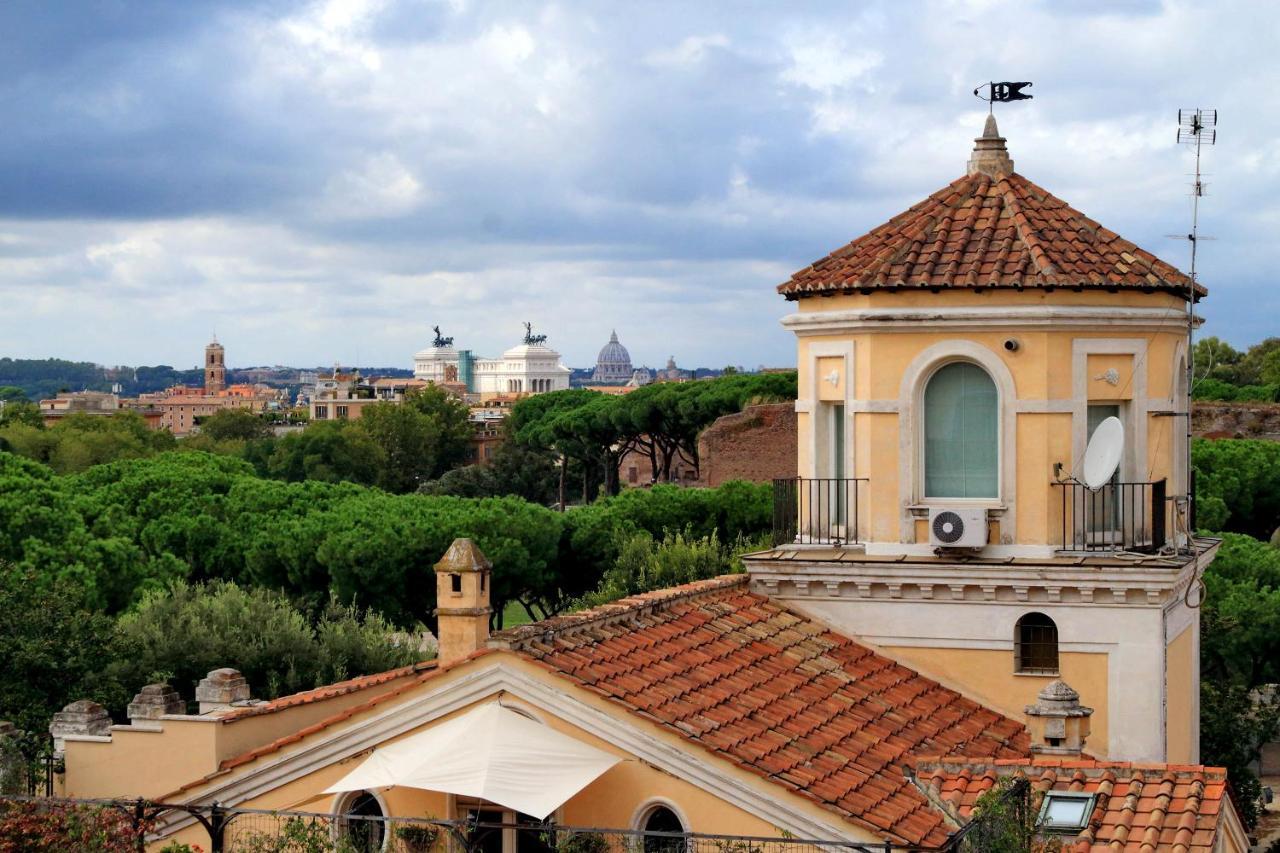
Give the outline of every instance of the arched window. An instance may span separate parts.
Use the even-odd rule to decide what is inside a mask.
[[[1058,630],[1052,619],[1041,613],[1027,613],[1019,619],[1015,627],[1015,659],[1017,672],[1031,674],[1059,674]]]
[[[375,853],[383,850],[386,840],[386,825],[382,819],[386,817],[380,802],[373,794],[366,791],[361,791],[348,794],[339,805],[338,812],[340,816],[337,822],[337,829],[345,850],[351,850],[360,853]]]
[[[643,812],[638,828],[647,833],[687,833],[688,830],[674,810],[664,805],[656,804]],[[686,849],[686,839],[661,835],[659,836],[645,836],[643,846],[644,853],[683,853]]]
[[[953,362],[937,370],[929,380],[924,393],[924,485],[926,498],[994,498],[998,496],[999,464],[999,399],[995,384],[985,370],[971,362]]]

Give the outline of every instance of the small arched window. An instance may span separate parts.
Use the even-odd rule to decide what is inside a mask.
[[[640,822],[640,829],[647,833],[688,833],[687,829],[674,810],[666,806],[658,804],[645,811]],[[669,835],[646,836],[643,843],[643,853],[685,853],[687,840]]]
[[[360,853],[372,853],[383,850],[386,840],[385,814],[379,801],[373,794],[366,791],[360,791],[349,795],[339,809],[340,816],[339,829],[344,851],[348,849]]]
[[[1041,613],[1027,613],[1019,619],[1015,628],[1015,659],[1017,672],[1029,674],[1059,674],[1058,632],[1056,625],[1051,618]]]
[[[926,497],[949,498],[994,498],[998,496],[999,462],[999,399],[995,384],[985,370],[971,362],[953,362],[937,370],[928,381],[924,396],[924,484]]]

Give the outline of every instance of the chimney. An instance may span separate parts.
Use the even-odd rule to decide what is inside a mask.
[[[489,635],[491,564],[470,538],[457,538],[434,568],[437,580],[438,658],[439,665],[446,665],[463,658],[483,647]]]
[[[1014,172],[1014,164],[1009,156],[1005,145],[1006,139],[1000,136],[994,115],[988,114],[982,136],[975,139],[975,147],[967,166],[967,174],[983,173],[996,181]]]
[[[103,706],[91,700],[83,699],[69,704],[53,715],[49,728],[50,733],[53,737],[55,754],[62,755],[65,750],[65,737],[70,736],[100,736],[109,737],[112,723],[109,715]]]
[[[1090,719],[1093,709],[1080,705],[1079,694],[1062,680],[1055,680],[1039,692],[1037,704],[1025,706],[1032,743],[1032,752],[1040,755],[1081,756],[1090,730]]]
[[[131,725],[145,725],[158,721],[163,715],[179,715],[185,713],[185,706],[177,692],[167,682],[145,685],[127,706],[127,714]]]
[[[198,683],[194,696],[199,704],[198,712],[203,715],[212,711],[227,709],[234,705],[248,703],[250,696],[250,690],[246,680],[237,670],[229,668],[221,668],[209,672],[207,676]]]

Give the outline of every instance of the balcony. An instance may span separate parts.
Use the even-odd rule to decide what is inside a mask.
[[[859,544],[860,499],[868,482],[867,478],[788,478],[773,480],[773,544],[820,544],[842,546]]]
[[[1111,482],[1095,490],[1073,479],[1053,483],[1061,492],[1061,531],[1059,541],[1061,550],[1071,552],[1120,552],[1155,553],[1164,547],[1167,541],[1166,526],[1168,504],[1166,479],[1153,482]]]

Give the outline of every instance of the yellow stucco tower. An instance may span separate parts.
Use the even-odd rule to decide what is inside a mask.
[[[204,374],[204,381],[205,393],[209,395],[215,395],[226,389],[225,368],[225,349],[215,338],[205,347]]]
[[[782,321],[798,341],[798,479],[776,483],[777,517],[791,522],[774,549],[748,558],[754,588],[836,626],[1009,715],[1021,716],[1052,681],[1064,679],[1092,709],[1090,752],[1115,759],[1189,762],[1198,759],[1198,577],[1219,543],[1189,536],[1185,446],[1188,307],[1205,292],[1174,268],[1105,228],[1017,173],[993,117],[989,117],[962,177],[885,224],[795,274],[778,289],[797,309]],[[1095,427],[1114,416],[1123,428],[1121,460],[1112,481],[1091,489],[1082,483],[1081,459]]]

